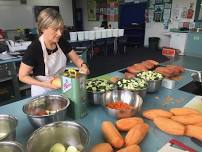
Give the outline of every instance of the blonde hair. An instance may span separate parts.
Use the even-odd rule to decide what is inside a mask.
[[[55,10],[51,8],[47,8],[43,10],[42,10],[39,15],[38,14],[37,21],[38,31],[40,35],[44,32],[41,32],[45,29],[49,28],[47,27],[52,27],[57,29],[58,28],[63,28],[64,26],[64,22],[61,16],[58,11]]]

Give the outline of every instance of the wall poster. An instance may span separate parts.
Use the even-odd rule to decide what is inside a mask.
[[[147,14],[148,12],[148,16],[147,20],[144,21],[148,22],[167,22],[165,23],[169,22],[170,18],[170,14],[172,5],[172,0],[149,0],[149,4]]]
[[[88,19],[90,21],[96,21],[96,0],[87,0],[87,5]]]
[[[118,14],[119,0],[87,0],[88,19],[90,21],[101,21],[105,20],[110,21],[118,21]]]

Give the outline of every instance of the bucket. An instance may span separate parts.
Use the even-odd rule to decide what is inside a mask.
[[[96,32],[95,30],[95,35],[96,39],[101,39],[101,30],[97,30]]]
[[[120,36],[124,36],[124,29],[119,29],[118,32],[119,37]]]
[[[108,29],[105,31],[107,31],[107,35],[108,39],[110,37],[112,37],[112,29]]]
[[[106,38],[107,36],[107,30],[101,30],[101,36],[102,38]]]
[[[85,40],[89,40],[89,31],[84,31],[84,36]]]
[[[158,37],[149,37],[149,48],[151,49],[158,50],[159,48],[159,44],[160,38]]]
[[[84,32],[77,32],[78,36],[78,40],[81,41],[85,40],[84,39]]]
[[[119,35],[119,30],[118,29],[114,29],[112,30],[113,34],[112,33],[113,37],[118,37]]]
[[[95,40],[95,31],[89,31],[89,40]]]
[[[70,36],[70,41],[73,42],[77,41],[77,32],[69,32]]]

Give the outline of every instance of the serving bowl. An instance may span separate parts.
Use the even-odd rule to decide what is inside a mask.
[[[164,78],[162,74],[155,71],[145,71],[137,73],[137,75],[136,76],[147,81],[148,85],[147,88],[147,92],[152,93],[156,92],[160,89],[162,82],[163,78]]]
[[[58,122],[55,122],[44,126],[40,128],[33,132],[33,133],[28,140],[27,145],[27,151],[30,152],[49,152],[50,149],[54,144],[59,143],[63,144],[65,147],[66,148],[69,146],[73,146],[77,148],[78,150],[82,152],[86,152],[86,148],[88,144],[90,139],[88,130],[83,126],[81,124],[71,121],[62,121]]]
[[[67,107],[68,107],[70,103],[69,99],[65,99],[63,96],[59,95],[48,95],[46,96],[40,96],[33,99],[29,102],[24,105],[22,110],[27,116],[29,120],[33,127],[37,128],[56,121],[61,121],[65,120],[66,113]]]
[[[17,119],[14,117],[10,115],[4,114],[0,114],[0,141],[14,141],[16,137],[16,131],[17,123]]]
[[[20,143],[12,141],[2,141],[4,142],[0,142],[0,152],[24,152],[24,148],[23,147]]]
[[[162,82],[163,79],[158,79],[160,80],[151,80],[147,81],[148,83],[148,85],[147,92],[152,93],[156,92],[160,89]]]
[[[86,85],[87,95],[88,101],[92,104],[96,105],[101,103],[103,101],[101,101],[102,99],[101,98],[102,94],[108,91],[109,91],[113,90],[115,86],[114,85],[113,83],[107,80],[101,79],[91,79],[87,81]]]
[[[119,80],[116,83],[117,89],[120,90],[127,90],[139,95],[143,98],[146,96],[147,92],[148,83],[143,79],[139,78],[135,78],[127,79],[124,78]]]
[[[107,113],[112,116],[118,119],[123,118],[125,118],[130,117],[135,115],[135,113],[140,111],[142,106],[143,100],[138,94],[134,94],[133,92],[126,90],[112,90],[114,91],[107,92],[102,95],[102,104]],[[124,104],[124,108],[126,106],[128,107],[121,109],[123,108],[112,108],[108,105],[116,103],[115,104],[119,104]]]

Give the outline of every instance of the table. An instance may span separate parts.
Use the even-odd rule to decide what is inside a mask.
[[[148,94],[144,100],[142,110],[154,108],[162,108],[169,109],[173,107],[181,107],[183,106],[194,97],[194,95],[182,91],[178,89],[185,84],[191,81],[190,71],[186,71],[182,76],[182,80],[178,81],[174,89],[168,89],[163,87],[156,93],[152,94]],[[97,105],[89,105],[88,108],[88,115],[82,119],[74,120],[84,125],[89,131],[90,135],[90,142],[87,149],[89,149],[94,145],[98,143],[104,142],[103,136],[100,130],[100,126],[102,121],[106,120],[115,121],[115,119],[106,113],[101,106]],[[148,134],[140,145],[143,152],[156,152],[171,139],[175,138],[176,139],[182,142],[198,151],[202,148],[193,143],[188,137],[180,136],[175,136],[169,135],[163,132],[156,128],[152,122],[148,120],[144,121],[150,125],[150,130]],[[17,135],[17,141],[25,145],[28,139],[34,130],[34,129],[30,124],[26,116],[22,111],[22,106],[27,102],[31,100],[31,98],[26,98],[28,99],[23,100],[13,103],[0,107],[0,114],[9,114],[14,116],[18,118]],[[121,72],[116,71],[109,74],[98,77],[103,78],[110,79],[111,76],[122,76]],[[50,92],[50,94],[61,94],[61,90],[55,90],[57,91]],[[170,96],[171,100],[168,103],[165,99]],[[72,120],[67,117],[66,120]]]

